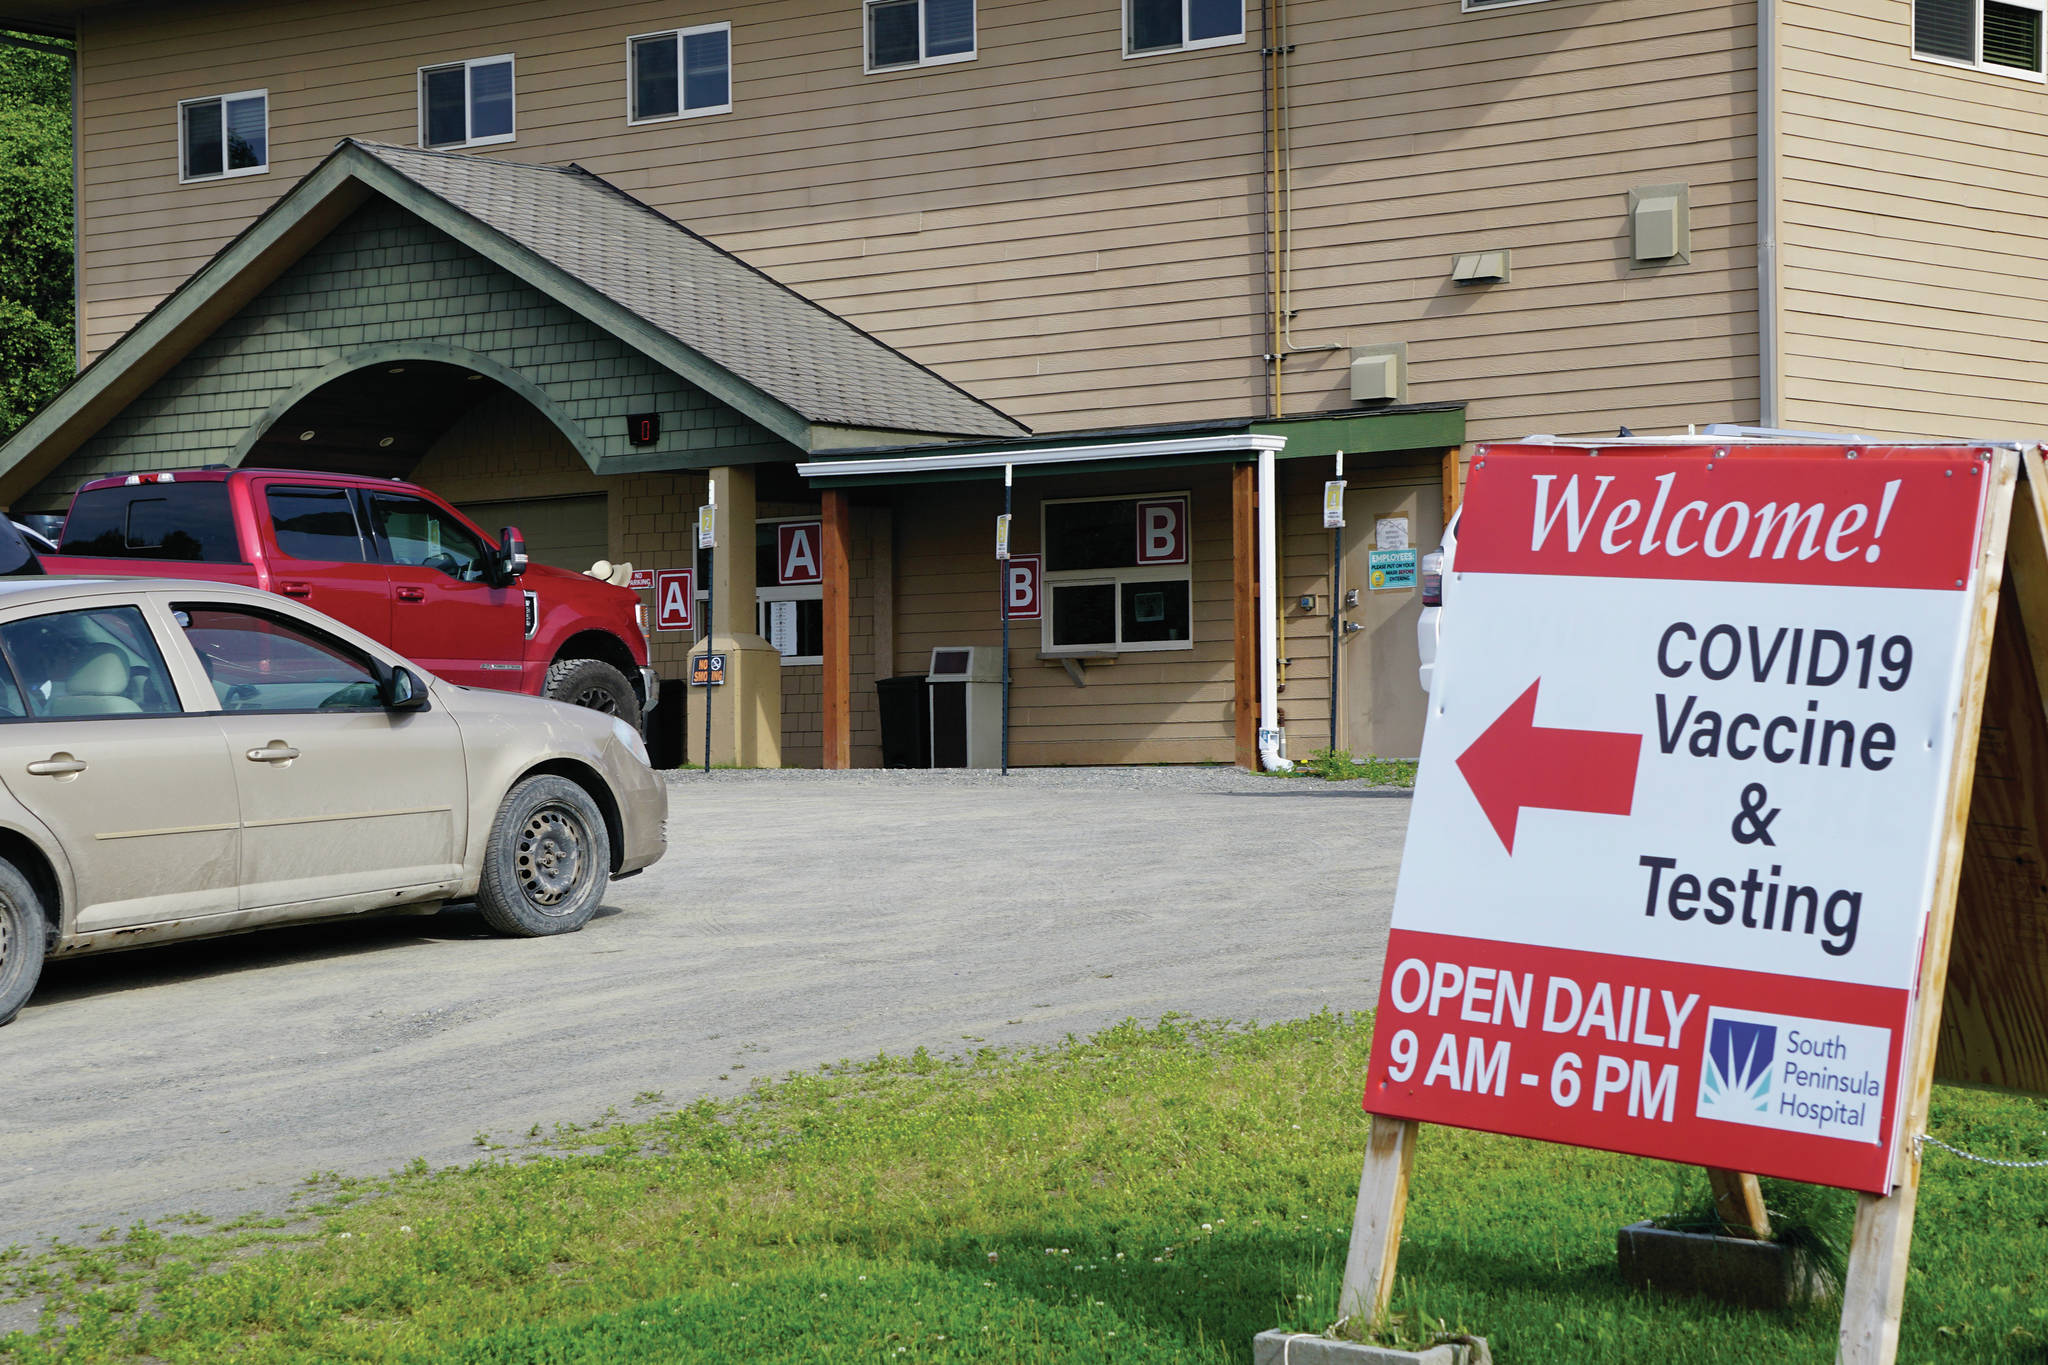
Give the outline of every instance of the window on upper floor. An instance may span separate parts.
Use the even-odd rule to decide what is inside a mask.
[[[431,148],[470,146],[510,141],[515,135],[514,104],[514,59],[510,54],[419,68],[419,145]]]
[[[1125,0],[1125,55],[1135,56],[1239,43],[1245,39],[1244,0]]]
[[[639,123],[730,112],[732,108],[730,23],[720,23],[636,36],[629,40],[629,121]]]
[[[2043,0],[1913,0],[1912,53],[1919,58],[1963,65],[1996,73],[2043,80]]]
[[[179,102],[180,181],[208,180],[261,173],[268,170],[267,121],[267,90],[254,90]]]
[[[976,54],[976,0],[864,0],[865,70],[875,72],[971,60]]]

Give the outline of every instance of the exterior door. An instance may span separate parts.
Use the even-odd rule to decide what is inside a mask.
[[[287,480],[263,480],[252,490],[257,516],[267,518],[274,552],[272,590],[328,615],[376,639],[386,639],[391,626],[391,592],[388,576],[359,517],[355,500],[347,488],[293,485]]]
[[[19,618],[0,626],[0,781],[55,835],[72,868],[78,909],[75,928],[86,933],[203,917],[236,911],[239,801],[225,740],[211,715],[185,713],[142,610],[124,602]]]
[[[1428,697],[1420,688],[1416,629],[1421,610],[1419,563],[1408,586],[1371,587],[1373,550],[1382,550],[1382,565],[1388,564],[1391,542],[1404,537],[1414,560],[1438,547],[1443,533],[1441,469],[1437,458],[1422,464],[1350,472],[1346,497],[1342,589],[1357,589],[1360,605],[1343,613],[1345,621],[1361,628],[1347,631],[1340,651],[1341,745],[1357,755],[1410,758],[1419,755]],[[1394,572],[1390,584],[1404,576]]]
[[[347,645],[302,623],[237,605],[180,599],[175,609],[223,708],[214,719],[225,737],[238,793],[242,832],[239,861],[242,908],[301,907],[344,898],[400,893],[458,879],[466,839],[467,783],[460,733],[454,721],[440,710],[391,711],[382,705],[371,663]]]
[[[372,524],[391,584],[391,644],[400,653],[455,683],[512,690],[520,688],[526,632],[525,594],[516,584],[497,588],[488,581],[488,546],[468,527],[443,508],[416,496],[372,491],[367,496]]]

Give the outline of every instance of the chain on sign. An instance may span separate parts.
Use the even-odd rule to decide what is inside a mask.
[[[2028,1161],[2013,1161],[1983,1156],[1960,1149],[1928,1134],[1922,1134],[1918,1140],[1921,1144],[1931,1144],[1965,1160],[2007,1169],[2048,1169],[2048,1160]]]

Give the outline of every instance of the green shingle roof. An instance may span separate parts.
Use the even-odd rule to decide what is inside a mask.
[[[966,437],[1014,437],[1026,431],[1019,423],[836,315],[579,166],[552,166],[356,141],[356,146],[420,187],[815,423]]]

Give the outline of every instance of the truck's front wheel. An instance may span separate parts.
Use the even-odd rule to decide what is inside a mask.
[[[641,724],[642,705],[630,681],[619,669],[601,660],[582,658],[559,660],[550,667],[543,688],[543,696],[619,717],[636,728]]]

